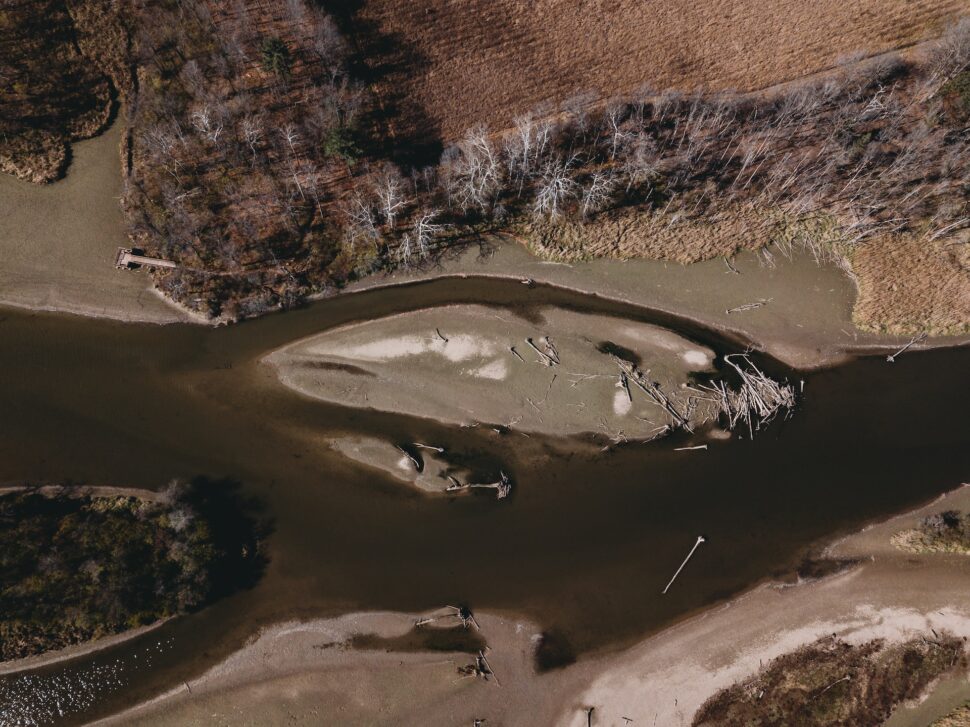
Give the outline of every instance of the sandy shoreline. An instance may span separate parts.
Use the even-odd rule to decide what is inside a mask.
[[[69,660],[92,653],[104,650],[125,642],[136,639],[159,628],[175,617],[170,617],[146,625],[82,643],[20,659],[0,662],[0,675],[4,675],[31,670]]]
[[[440,278],[491,278],[522,281],[529,280],[610,301],[637,306],[684,319],[744,340],[794,368],[808,371],[840,364],[855,355],[892,353],[910,341],[907,337],[861,331],[852,322],[852,304],[856,294],[854,283],[832,264],[817,264],[808,253],[796,252],[791,259],[777,259],[775,268],[765,267],[754,253],[741,252],[732,263],[741,273],[733,275],[719,258],[689,265],[646,259],[619,260],[601,259],[578,263],[547,262],[533,256],[519,242],[497,242],[484,256],[474,246],[426,270],[397,271],[364,279],[348,286],[343,292],[356,292]],[[910,350],[922,350],[970,344],[970,336],[930,337]],[[771,301],[761,309],[731,314],[728,309],[757,300]]]
[[[624,260],[599,259],[576,264],[554,263],[535,258],[520,242],[506,238],[490,240],[486,256],[473,246],[460,253],[450,253],[432,268],[371,276],[346,287],[338,295],[437,278],[473,276],[521,280],[526,279],[682,317],[743,338],[796,368],[809,369],[835,364],[858,352],[889,352],[906,343],[906,338],[858,331],[852,323],[852,304],[857,292],[851,280],[832,265],[819,265],[806,254],[797,254],[790,260],[779,257],[775,268],[766,268],[752,252],[738,255],[733,264],[738,274],[732,273],[720,259],[687,265],[646,259]],[[68,175],[56,184],[39,187],[12,178],[0,177],[0,216],[7,215],[8,229],[0,239],[0,306],[141,323],[177,323],[218,324],[175,304],[157,291],[147,273],[118,271],[112,265],[117,248],[128,244],[117,199],[121,183],[117,152],[123,122],[119,119],[101,136],[75,144],[74,159]],[[970,342],[970,336],[932,338],[918,347],[961,345]],[[760,309],[729,314],[725,311],[761,299],[771,301]]]
[[[412,628],[418,614],[367,613],[275,625],[264,630],[239,651],[197,679],[98,724],[202,725],[217,720],[253,725],[288,720],[301,725],[336,719],[343,724],[402,724],[419,715],[423,725],[455,725],[482,718],[499,725],[586,725],[586,708],[595,707],[596,724],[655,724],[688,724],[695,709],[716,690],[755,672],[763,662],[833,632],[851,643],[879,637],[898,642],[934,627],[970,637],[970,557],[934,555],[915,557],[892,549],[888,537],[928,514],[947,507],[970,508],[970,487],[962,487],[916,510],[867,527],[828,546],[831,557],[859,558],[862,564],[836,575],[794,585],[767,583],[650,636],[627,650],[584,657],[575,665],[539,675],[532,666],[532,653],[539,634],[538,626],[505,614],[476,613],[490,647],[489,659],[502,687],[476,678],[458,679],[456,669],[470,658],[454,653],[362,651],[345,643],[355,633],[400,634]],[[966,674],[946,679],[928,700],[896,710],[891,723],[896,727],[924,725],[953,708],[970,694]]]

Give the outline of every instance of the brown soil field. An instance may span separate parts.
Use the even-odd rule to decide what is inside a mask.
[[[381,94],[403,100],[404,125],[409,121],[447,141],[457,139],[466,129],[481,123],[493,129],[509,127],[514,117],[546,104],[550,111],[647,88],[655,89],[754,90],[822,71],[854,53],[874,54],[902,47],[939,33],[949,20],[969,9],[966,0],[885,0],[797,2],[793,0],[706,0],[667,2],[656,0],[485,0],[473,3],[450,0],[362,0],[353,22]]]

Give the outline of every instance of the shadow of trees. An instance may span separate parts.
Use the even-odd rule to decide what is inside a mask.
[[[350,75],[371,88],[379,87],[361,125],[374,131],[360,140],[362,151],[370,159],[389,159],[405,169],[420,168],[437,163],[443,150],[440,125],[426,109],[409,96],[407,80],[427,68],[429,59],[411,40],[401,33],[388,33],[381,30],[376,23],[361,12],[367,0],[338,0],[326,3],[326,9],[335,20],[340,31],[350,44],[351,54],[348,62]]]

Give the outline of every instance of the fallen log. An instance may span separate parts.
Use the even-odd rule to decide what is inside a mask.
[[[725,310],[726,315],[760,308],[770,303],[773,299],[769,298],[767,299],[760,299],[756,302],[745,304]]]
[[[525,338],[526,342],[540,357],[541,362],[545,365],[550,367],[556,365],[557,362],[549,355],[538,348],[533,342],[532,338]]]
[[[900,349],[893,354],[887,356],[887,362],[893,363],[897,357],[914,345],[921,343],[927,338],[927,334],[923,332],[914,337]]]
[[[496,489],[496,499],[502,499],[508,496],[511,491],[511,482],[507,475],[502,470],[499,481],[488,483],[463,483],[452,475],[448,475],[448,479],[453,483],[444,490],[447,492],[453,492],[476,488]]]

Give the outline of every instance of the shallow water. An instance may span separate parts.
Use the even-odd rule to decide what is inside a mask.
[[[0,481],[49,480],[159,488],[174,476],[232,478],[261,500],[273,524],[267,573],[258,586],[114,649],[36,671],[34,698],[47,704],[52,689],[84,690],[70,675],[125,659],[159,641],[167,645],[148,666],[127,667],[114,685],[84,699],[53,721],[72,722],[112,712],[180,684],[219,660],[266,622],[360,609],[418,610],[455,602],[521,613],[563,636],[566,650],[580,652],[624,644],[792,565],[812,542],[954,487],[970,470],[970,437],[964,416],[970,401],[970,349],[904,354],[894,365],[876,357],[805,376],[767,360],[771,372],[806,381],[804,401],[794,416],[749,441],[712,442],[708,451],[672,452],[683,440],[630,446],[609,453],[548,438],[496,434],[487,428],[454,429],[414,418],[347,409],[303,398],[281,387],[258,358],[279,345],[341,323],[451,301],[502,304],[535,318],[546,303],[664,323],[722,352],[744,345],[667,316],[543,286],[530,289],[516,282],[468,279],[433,282],[350,295],[230,328],[152,327],[0,310]],[[488,497],[426,498],[328,451],[324,439],[340,432],[375,434],[396,442],[431,441],[483,464],[501,461],[515,479],[514,495],[501,503]],[[659,592],[700,533],[708,538],[667,596]],[[12,688],[8,677],[0,679],[0,694]]]

